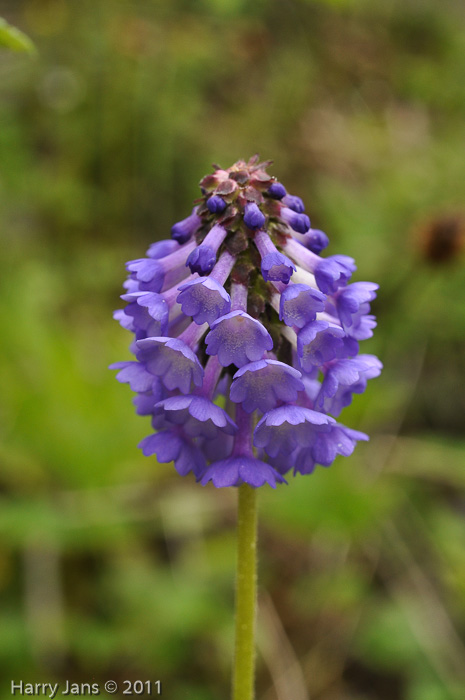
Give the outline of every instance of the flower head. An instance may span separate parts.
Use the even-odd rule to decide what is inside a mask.
[[[368,380],[380,374],[382,364],[372,355],[358,355],[358,342],[371,336],[376,323],[369,306],[376,296],[377,284],[350,281],[356,264],[346,255],[319,257],[330,241],[323,231],[311,228],[303,201],[266,172],[267,163],[259,163],[257,156],[226,169],[217,168],[200,182],[202,196],[189,216],[172,226],[172,240],[158,241],[149,247],[145,257],[130,261],[123,299],[127,305],[113,315],[135,337],[131,347],[136,359],[114,364],[119,382],[128,383],[135,394],[136,413],[151,417],[153,432],[139,444],[145,456],[155,455],[160,462],[172,462],[181,476],[191,472],[202,485],[212,482],[215,487],[237,486],[245,482],[255,487],[285,483],[284,473],[310,474],[318,464],[327,468],[338,455],[349,456],[358,441],[368,439],[366,435],[334,421],[356,393],[364,392]]]

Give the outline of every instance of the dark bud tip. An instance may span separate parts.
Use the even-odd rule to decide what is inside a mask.
[[[277,199],[281,199],[286,196],[287,193],[286,190],[282,184],[278,182],[274,182],[268,189],[268,193],[272,198]]]
[[[260,210],[256,203],[249,203],[245,206],[244,221],[247,226],[252,229],[258,229],[262,227],[265,222],[265,218],[264,214]]]
[[[227,205],[225,201],[221,197],[217,195],[212,195],[207,201],[207,206],[210,212],[215,214],[219,214],[223,212]]]

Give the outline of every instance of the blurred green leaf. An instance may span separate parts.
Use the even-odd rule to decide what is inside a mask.
[[[3,47],[11,49],[15,51],[22,51],[30,53],[34,53],[36,50],[35,46],[31,39],[27,35],[17,28],[11,25],[4,19],[0,17],[0,47]]]

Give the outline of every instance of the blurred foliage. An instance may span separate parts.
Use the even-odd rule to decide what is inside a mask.
[[[0,17],[0,47],[5,47],[17,51],[25,51],[30,53],[34,51],[34,46],[31,40],[19,29],[9,24],[4,19]]]
[[[257,152],[276,161],[274,173],[305,201],[313,223],[331,236],[330,253],[352,254],[360,265],[355,279],[374,279],[382,285],[376,308],[380,326],[363,351],[377,353],[386,365],[383,375],[344,414],[344,422],[373,436],[354,455],[275,491],[261,489],[261,534],[258,699],[271,700],[463,700],[465,611],[465,432],[465,325],[463,235],[465,180],[465,30],[464,5],[457,0],[286,0],[117,1],[105,0],[0,0],[0,14],[34,39],[37,57],[2,50],[0,69],[0,210],[1,214],[0,343],[0,587],[5,603],[0,613],[1,698],[11,698],[9,680],[89,682],[162,679],[164,696],[177,700],[211,700],[228,696],[232,647],[235,493],[203,489],[142,455],[135,447],[150,427],[132,412],[129,389],[117,384],[106,365],[127,357],[127,336],[111,319],[124,275],[124,261],[141,255],[151,241],[168,236],[171,224],[189,213],[199,180],[215,161],[224,165]]]

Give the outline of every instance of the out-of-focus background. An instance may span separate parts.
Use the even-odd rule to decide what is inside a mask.
[[[260,489],[260,595],[257,700],[464,700],[465,688],[465,259],[465,8],[461,0],[171,0],[1,0],[0,14],[27,33],[37,45],[36,56],[0,50],[0,463],[0,588],[4,603],[0,615],[1,698],[10,698],[10,681],[45,682],[163,681],[163,696],[172,700],[213,700],[228,697],[233,638],[235,492],[203,488],[139,453],[136,445],[150,430],[145,419],[134,416],[130,389],[117,383],[107,365],[129,357],[127,335],[110,316],[118,305],[126,260],[142,256],[151,242],[169,236],[171,224],[189,214],[201,178],[215,162],[225,166],[256,153],[276,161],[271,172],[306,201],[312,223],[330,236],[328,254],[343,253],[357,258],[356,280],[379,281],[378,329],[362,350],[380,355],[386,370],[343,414],[343,422],[373,436],[352,455],[278,490]]]

